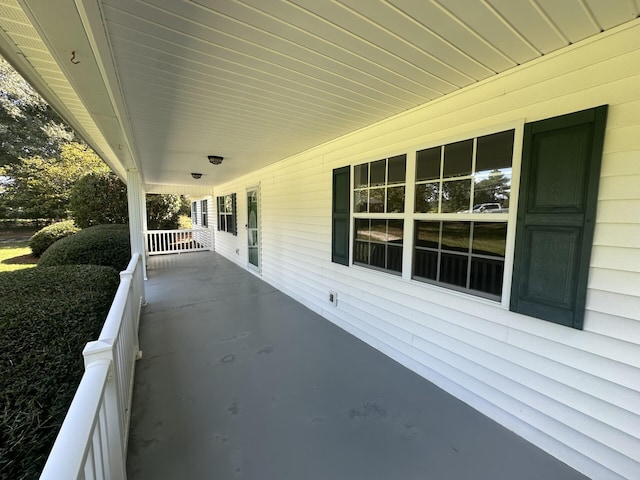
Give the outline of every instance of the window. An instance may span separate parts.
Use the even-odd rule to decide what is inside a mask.
[[[508,216],[511,184],[514,130],[497,133],[418,151],[416,155],[415,219],[414,234],[413,268],[412,277],[417,280],[432,283],[499,300],[502,292]]]
[[[206,199],[201,201],[201,205],[202,211],[201,213],[202,217],[202,226],[204,227],[208,227],[208,220],[207,215],[208,217],[208,199],[207,201]]]
[[[193,224],[196,225],[198,224],[197,203],[197,202],[194,201],[191,205],[191,219]]]
[[[217,197],[218,224],[217,228],[221,231],[225,231],[237,236],[236,215],[236,193]]]
[[[379,219],[357,218],[355,224],[354,263],[401,274],[402,268],[403,226],[403,220],[387,220]]]
[[[353,263],[398,274],[402,272],[403,241],[406,181],[406,154],[354,166],[354,217],[355,233],[353,253]]]
[[[354,213],[404,213],[406,162],[406,154],[394,157],[358,165],[354,169]]]
[[[352,207],[353,245],[339,261],[348,266],[351,252],[351,263],[402,276],[406,280],[428,283],[502,302],[512,311],[575,328],[583,328],[587,283],[596,216],[598,186],[607,112],[607,105],[525,124],[522,141],[523,146],[517,205],[511,204],[512,168],[516,130],[503,131],[419,150],[411,157],[401,155],[353,166]],[[349,233],[340,215],[344,212],[335,207],[338,194],[343,208],[349,198],[344,183],[348,182],[349,166],[334,170],[333,243],[345,246]],[[513,263],[512,275],[505,275],[505,266]],[[502,299],[505,287],[510,287],[510,297]],[[516,245],[507,245],[508,232]],[[504,278],[511,278],[510,286],[504,285]],[[517,216],[508,211],[517,207]],[[507,250],[512,256],[507,263]]]

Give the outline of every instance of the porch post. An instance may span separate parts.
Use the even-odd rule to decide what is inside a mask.
[[[147,279],[146,270],[145,239],[145,235],[147,219],[146,208],[145,193],[141,183],[140,177],[137,169],[127,169],[127,190],[130,232],[131,254],[139,253],[141,257],[145,281]],[[143,285],[142,295],[144,304],[146,298]]]

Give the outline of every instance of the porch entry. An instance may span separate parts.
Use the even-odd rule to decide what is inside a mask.
[[[249,267],[255,270],[259,270],[260,266],[259,255],[260,251],[259,240],[259,187],[255,187],[247,190],[247,221],[248,249],[248,257]]]

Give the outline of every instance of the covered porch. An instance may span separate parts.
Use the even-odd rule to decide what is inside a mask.
[[[136,368],[127,464],[129,479],[309,479],[460,479],[464,478],[519,479],[553,478],[557,480],[587,478],[338,327],[217,253],[202,252],[149,258],[146,292],[148,304],[140,321],[140,347],[144,354]]]

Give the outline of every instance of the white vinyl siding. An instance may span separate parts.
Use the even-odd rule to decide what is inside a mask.
[[[245,191],[248,186],[261,184],[262,278],[314,310],[593,479],[639,478],[640,456],[640,188],[640,22],[628,26],[572,46],[401,115],[327,143],[216,188],[216,195]],[[609,104],[593,252],[590,267],[584,332],[507,311],[503,304],[364,268],[346,267],[331,262],[331,170],[408,152],[408,165],[415,161],[410,152],[451,139],[471,136],[601,105]],[[239,227],[237,237],[216,233],[216,250],[244,267],[247,263],[246,231]],[[238,195],[238,226],[246,224],[246,198]],[[329,289],[338,292],[338,308],[328,302]],[[511,269],[508,249],[505,270]]]

